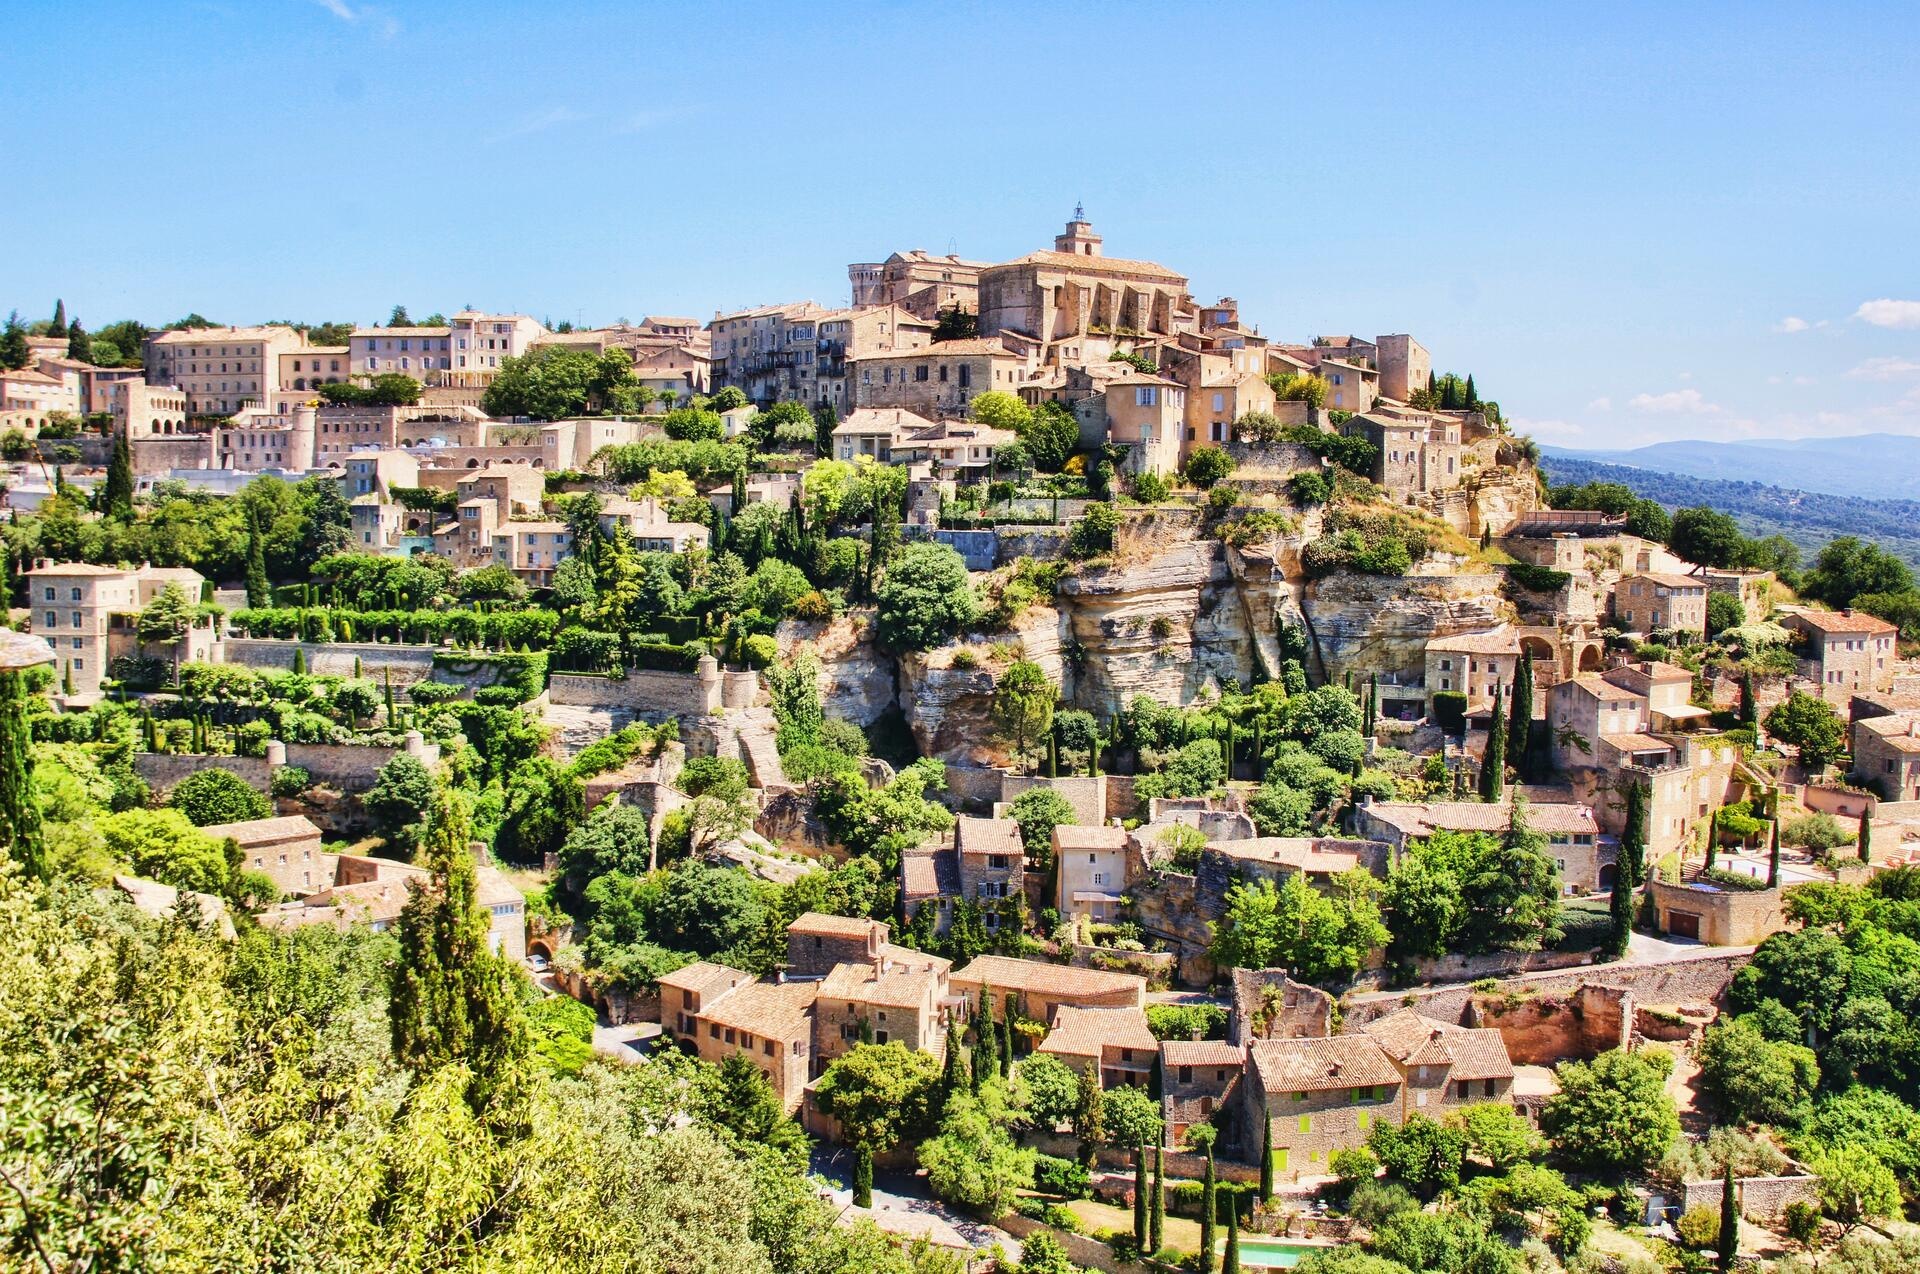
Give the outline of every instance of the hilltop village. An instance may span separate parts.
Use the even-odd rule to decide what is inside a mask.
[[[395,1234],[485,1257],[555,1251],[547,1221],[646,1269],[697,1249],[736,1269],[1542,1271],[1920,1268],[1907,1210],[1920,1198],[1920,682],[1910,576],[1872,545],[1838,540],[1812,564],[1709,509],[1668,511],[1617,487],[1556,487],[1488,391],[1408,334],[1273,336],[1166,265],[1115,256],[1079,209],[1049,246],[998,264],[908,250],[848,267],[849,304],[788,303],[587,329],[470,309],[379,326],[293,325],[10,323],[0,339],[1,843],[8,851],[0,1092],[58,1090],[65,1111],[0,1154],[7,1179],[34,1183],[8,1223],[82,1268],[90,1246],[211,1267],[327,1244],[349,1268],[420,1263]],[[112,1116],[139,1181],[112,1189],[74,1177],[71,1134],[130,1088],[153,1094],[152,1112]],[[92,973],[29,974],[54,947],[91,950]],[[47,1219],[109,1191],[97,1229]],[[457,1212],[426,1223],[394,1202],[419,1194]],[[605,1201],[647,1192],[655,1230]],[[315,1203],[329,1176],[385,1183]]]

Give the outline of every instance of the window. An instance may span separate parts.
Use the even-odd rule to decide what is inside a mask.
[[[80,602],[82,599],[82,588],[75,587],[70,590],[70,600],[74,602]]]
[[[1149,407],[1157,405],[1158,388],[1153,386],[1138,386],[1135,390],[1135,401],[1137,406],[1145,406]]]
[[[1217,392],[1212,395],[1212,410],[1215,412],[1222,412],[1225,408],[1225,394]]]
[[[1311,1115],[1304,1114],[1299,1117],[1298,1126],[1299,1133],[1311,1133]]]
[[[1105,881],[1105,873],[1094,873],[1092,879],[1092,883],[1097,886],[1104,885]]]
[[[1293,1100],[1296,1102],[1302,1102],[1306,1100],[1308,1094],[1303,1090],[1293,1092]]]
[[[1178,1073],[1179,1082],[1184,1083],[1188,1083],[1192,1081],[1192,1066],[1180,1066]]]

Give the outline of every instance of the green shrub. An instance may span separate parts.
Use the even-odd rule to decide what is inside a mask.
[[[1130,484],[1130,492],[1134,499],[1147,504],[1154,504],[1168,499],[1169,489],[1166,480],[1155,471],[1144,471],[1134,476]]]
[[[310,772],[301,767],[288,765],[276,768],[271,775],[270,784],[271,795],[275,797],[289,798],[298,796],[307,790],[311,784]]]
[[[1529,591],[1548,593],[1556,592],[1565,587],[1572,579],[1570,573],[1530,563],[1512,563],[1505,568],[1509,579]]]
[[[1468,698],[1464,692],[1454,691],[1439,691],[1433,695],[1433,717],[1435,724],[1448,731],[1457,731],[1463,728]]]
[[[1817,854],[1854,841],[1855,832],[1845,827],[1829,813],[1814,813],[1794,819],[1782,825],[1781,840],[1784,845],[1807,848]]]
[[[1034,1169],[1034,1188],[1042,1193],[1070,1199],[1086,1198],[1090,1192],[1090,1175],[1087,1169],[1074,1160],[1043,1154],[1037,1156]]]

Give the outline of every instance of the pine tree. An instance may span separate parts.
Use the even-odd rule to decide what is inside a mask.
[[[28,689],[23,671],[4,671],[0,673],[0,847],[30,877],[44,879],[47,874],[39,806],[32,792],[31,730],[27,718]]]
[[[1149,1240],[1148,1203],[1148,1191],[1145,1142],[1136,1145],[1134,1156],[1134,1234],[1136,1247],[1145,1252]]]
[[[102,507],[107,516],[129,521],[133,516],[134,483],[130,444],[124,431],[116,432],[112,454],[105,482]]]
[[[1227,1212],[1227,1232],[1222,1274],[1241,1274],[1238,1225],[1238,1201],[1236,1197],[1229,1200]]]
[[[0,370],[13,370],[25,368],[32,359],[31,347],[27,344],[27,334],[25,328],[20,322],[17,312],[11,312],[8,317],[3,331],[0,331]]]
[[[1857,837],[1857,848],[1860,861],[1864,863],[1871,863],[1871,815],[1869,810],[1864,809],[1859,817]]]
[[[1777,817],[1772,820],[1771,844],[1767,884],[1770,889],[1779,885],[1781,860],[1780,825]]]
[[[1735,1267],[1738,1249],[1739,1221],[1733,1165],[1730,1157],[1723,1167],[1722,1190],[1719,1233],[1717,1243],[1717,1269],[1720,1274],[1731,1274]]]
[[[1506,730],[1502,728],[1502,690],[1495,684],[1488,736],[1479,789],[1482,800],[1488,803],[1499,803],[1504,797]]]
[[[391,973],[389,1011],[394,1059],[418,1074],[456,1062],[471,1073],[467,1099],[477,1113],[485,1111],[519,1071],[529,1053],[519,974],[512,960],[489,949],[490,914],[476,904],[476,867],[470,851],[471,815],[463,795],[440,786],[430,811],[423,850],[430,883],[413,885],[395,928],[400,953]]]
[[[1164,1151],[1157,1145],[1154,1150],[1153,1178],[1149,1217],[1149,1237],[1148,1250],[1157,1252],[1162,1248],[1165,1212]]]
[[[1274,1167],[1271,1119],[1263,1121],[1263,1129],[1259,1185],[1259,1200],[1264,1203],[1272,1199],[1274,1187]]]
[[[1534,679],[1531,653],[1523,653],[1517,667],[1507,726],[1506,754],[1511,757],[1519,782],[1532,782],[1531,749]]]
[[[248,536],[246,566],[246,589],[248,606],[252,608],[263,608],[272,605],[271,588],[265,566],[263,538],[257,514],[249,509],[248,520]]]

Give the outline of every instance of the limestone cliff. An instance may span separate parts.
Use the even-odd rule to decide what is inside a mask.
[[[871,609],[862,609],[824,623],[791,620],[780,623],[776,635],[782,659],[791,658],[801,647],[810,645],[820,664],[823,705],[827,714],[865,727],[897,704],[895,660],[872,643]]]
[[[1055,685],[1063,687],[1063,701],[1073,702],[1070,672],[1063,655],[1064,616],[1053,607],[1036,606],[1023,613],[1010,633],[990,635],[969,634],[956,643],[927,652],[905,655],[900,661],[900,701],[921,753],[966,765],[1002,765],[1011,760],[1003,743],[995,737],[989,714],[997,674],[1017,657],[1035,662]]]
[[[1419,677],[1425,672],[1425,645],[1430,639],[1486,629],[1498,623],[1511,609],[1499,595],[1500,575],[1489,573],[1393,577],[1340,573],[1308,584],[1300,608],[1323,675],[1330,681],[1340,681],[1350,669],[1360,676],[1373,671]]]

